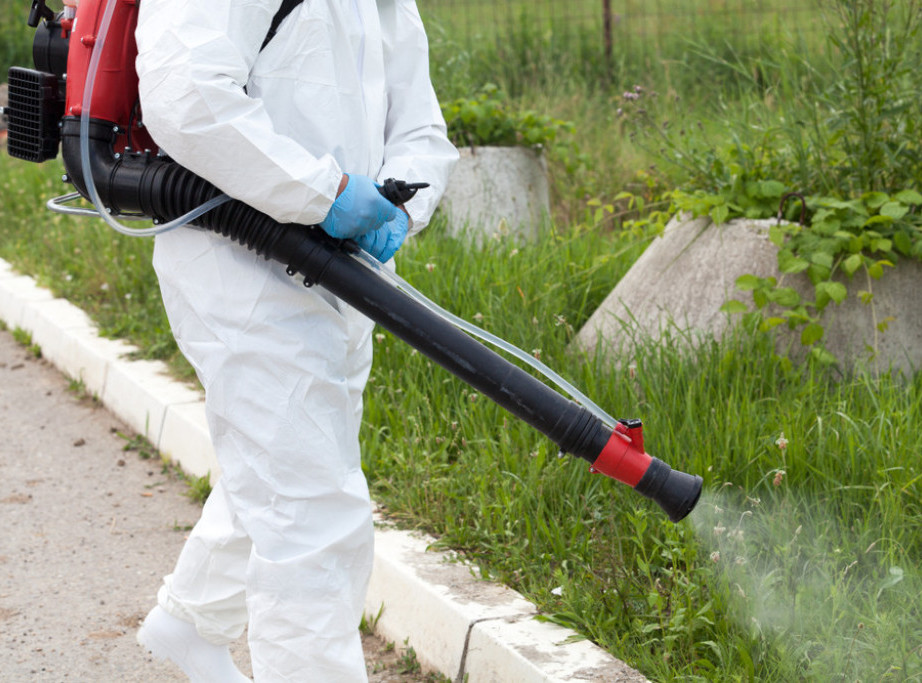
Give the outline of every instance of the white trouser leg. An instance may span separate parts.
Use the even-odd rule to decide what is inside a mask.
[[[224,495],[205,510],[160,598],[173,615],[192,619],[203,636],[220,643],[239,633],[242,614],[239,580],[247,537],[251,545],[245,571],[245,590],[254,673],[257,681],[365,681],[365,671],[358,627],[372,561],[373,529],[367,487],[361,468],[358,439],[362,393],[371,363],[371,323],[321,290],[306,290],[285,274],[281,265],[271,264],[226,239],[185,228],[157,238],[155,260],[164,300],[176,338],[206,389],[206,414],[222,473],[217,492]]]
[[[213,644],[227,644],[237,639],[243,632],[248,620],[245,590],[246,573],[251,551],[251,541],[231,511],[222,480],[218,480],[204,506],[201,518],[191,532],[181,552],[173,574],[167,576],[158,594],[158,603],[169,613],[181,619],[194,623],[199,634]]]

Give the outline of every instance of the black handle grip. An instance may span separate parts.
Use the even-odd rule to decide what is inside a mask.
[[[408,183],[402,180],[397,180],[393,178],[387,178],[379,189],[380,193],[393,204],[398,205],[403,204],[414,196],[419,189],[429,187],[429,184],[424,182],[412,183]]]

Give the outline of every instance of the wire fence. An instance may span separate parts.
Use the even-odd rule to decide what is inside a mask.
[[[744,53],[769,49],[782,36],[819,50],[824,41],[819,0],[639,0],[423,0],[419,0],[419,8],[431,32],[465,49],[491,45],[500,53],[525,39],[548,50],[565,52],[583,59],[614,63],[628,59],[632,62],[678,59],[689,44],[705,44],[711,49]]]

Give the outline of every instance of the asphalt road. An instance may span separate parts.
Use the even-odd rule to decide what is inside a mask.
[[[125,426],[92,399],[76,395],[62,375],[13,339],[9,331],[0,331],[0,683],[79,681],[114,682],[185,681],[185,677],[171,666],[152,659],[135,641],[136,628],[153,604],[162,576],[170,571],[189,527],[197,520],[201,508],[186,496],[187,484],[163,469],[159,458],[142,459],[137,451],[124,450],[131,435]],[[370,682],[431,680],[420,673],[400,671],[407,666],[389,646],[374,638],[365,638]],[[231,648],[242,671],[251,673],[244,637]]]
[[[124,451],[131,433],[115,417],[90,399],[74,395],[64,377],[13,340],[10,332],[0,332],[0,663],[0,681],[181,681],[186,679],[164,663],[153,661],[133,639],[138,624],[153,604],[162,574],[168,573],[182,545],[186,528],[197,520],[200,507],[184,495],[187,486],[176,477],[164,472],[158,459],[142,460],[137,451]],[[241,666],[247,665],[244,642],[236,648]]]

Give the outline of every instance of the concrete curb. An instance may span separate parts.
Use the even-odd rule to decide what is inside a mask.
[[[376,631],[399,646],[413,647],[422,666],[450,676],[454,681],[517,683],[584,680],[645,682],[646,678],[588,641],[570,641],[577,635],[569,629],[535,620],[537,609],[514,590],[478,579],[471,567],[456,561],[450,553],[430,551],[434,539],[392,528],[380,519],[376,528],[375,564],[366,601],[366,614],[377,618]],[[122,342],[101,338],[85,312],[36,285],[31,278],[17,274],[10,264],[0,259],[0,319],[10,327],[28,331],[46,359],[63,373],[79,382],[131,428],[146,437],[160,452],[192,475],[218,477],[219,471],[209,437],[201,393],[169,378],[164,363],[125,359],[135,348]]]

